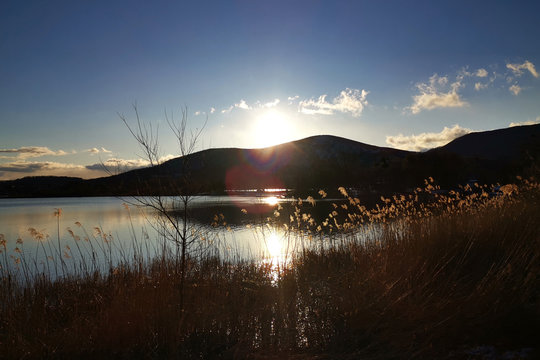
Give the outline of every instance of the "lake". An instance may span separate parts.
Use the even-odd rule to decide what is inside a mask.
[[[25,271],[46,273],[52,277],[83,271],[108,269],[111,264],[129,263],[135,256],[149,260],[166,248],[170,253],[175,251],[174,242],[165,239],[156,226],[157,214],[144,208],[125,204],[131,198],[121,199],[110,197],[81,197],[71,198],[0,199],[0,233],[5,241],[0,258],[0,264],[4,270],[20,273]],[[191,225],[200,232],[201,241],[192,249],[212,251],[236,259],[269,259],[277,261],[291,251],[290,237],[286,236],[281,226],[267,226],[268,220],[273,218],[276,207],[293,200],[269,196],[208,196],[194,197],[190,206],[192,212]],[[211,225],[217,219],[217,224]]]

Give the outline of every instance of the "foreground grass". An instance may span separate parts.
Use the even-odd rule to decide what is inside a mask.
[[[506,354],[507,358],[534,357],[540,330],[540,192],[538,185],[525,183],[517,194],[491,199],[480,192],[465,196],[434,196],[431,206],[401,198],[384,199],[384,206],[369,213],[346,195],[350,205],[338,208],[348,214],[347,221],[333,221],[333,245],[299,252],[281,269],[270,263],[228,261],[222,258],[208,256],[188,264],[184,311],[179,306],[179,283],[176,264],[164,256],[148,262],[133,263],[114,268],[107,274],[89,274],[53,282],[46,278],[37,278],[32,286],[19,285],[4,276],[0,292],[0,355],[5,358],[285,358],[360,358],[373,359],[440,358],[451,359],[483,357],[482,349]],[[325,230],[308,221],[302,233],[312,238],[328,239]],[[363,222],[366,230],[361,237],[356,231]],[[331,220],[340,218],[336,211]]]

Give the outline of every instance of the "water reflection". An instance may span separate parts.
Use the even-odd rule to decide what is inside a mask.
[[[282,243],[277,234],[274,231],[269,234],[266,244],[267,249],[269,257],[276,262],[279,262],[283,254],[282,255],[283,248]]]
[[[166,239],[156,224],[159,224],[159,215],[145,209],[126,205],[119,198],[93,198],[4,199],[0,199],[0,233],[5,241],[4,253],[15,255],[12,262],[8,256],[3,265],[17,268],[18,260],[24,257],[33,264],[33,271],[45,271],[56,273],[54,266],[66,262],[68,269],[76,270],[77,262],[85,261],[89,268],[107,269],[111,263],[126,263],[135,256],[143,256],[148,261],[165,249],[171,253],[176,252],[174,242]],[[285,200],[277,197],[235,196],[213,197],[195,197],[192,203],[192,221],[202,234],[198,246],[212,247],[221,255],[232,258],[252,258],[256,257],[271,258],[273,263],[281,262],[283,248],[280,232],[269,233],[267,227],[264,234],[256,235],[254,229],[270,216],[276,204]],[[212,218],[218,213],[223,220],[217,228],[211,226]]]
[[[12,254],[17,258],[26,257],[36,271],[52,268],[56,274],[56,265],[69,261],[68,268],[76,272],[80,262],[86,262],[87,268],[100,270],[108,269],[110,265],[132,263],[134,258],[142,258],[147,262],[164,253],[175,255],[178,250],[177,244],[165,235],[167,222],[155,212],[133,206],[126,206],[122,199],[96,198],[4,199],[0,199],[0,232],[5,240],[4,253],[9,253],[3,264],[0,256],[0,266],[15,266],[8,256]],[[191,203],[190,221],[198,233],[193,251],[213,251],[226,261],[257,259],[271,266],[276,275],[290,260],[293,253],[315,244],[310,240],[316,229],[310,222],[304,222],[300,230],[298,217],[314,218],[316,222],[321,222],[329,212],[334,202],[321,202],[304,210],[314,215],[309,217],[294,206],[287,206],[283,203],[295,201],[278,196],[230,196],[196,196]],[[300,232],[290,232],[295,225]],[[58,209],[62,209],[60,217],[56,216]]]

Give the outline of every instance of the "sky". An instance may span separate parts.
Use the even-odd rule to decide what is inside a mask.
[[[186,111],[189,129],[202,131],[196,150],[220,147],[258,148],[326,133],[374,145],[419,151],[442,145],[465,133],[540,122],[540,1],[256,1],[98,1],[5,1],[0,2],[0,180],[40,175],[60,175],[90,178],[104,176],[103,164],[113,172],[148,165],[140,149],[121,118],[134,127],[137,115],[158,135],[161,161],[180,155],[179,146],[166,120],[178,121]]]

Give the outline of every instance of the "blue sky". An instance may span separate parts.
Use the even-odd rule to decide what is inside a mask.
[[[0,180],[36,175],[104,176],[97,163],[117,164],[124,169],[144,165],[139,149],[117,114],[134,121],[133,103],[144,121],[159,126],[162,159],[178,155],[178,149],[165,121],[165,111],[179,119],[183,107],[187,106],[190,126],[197,129],[207,122],[198,147],[260,147],[320,134],[332,134],[371,144],[417,150],[438,146],[468,132],[493,129],[540,121],[540,30],[539,1],[196,1],[5,1],[0,3]]]

